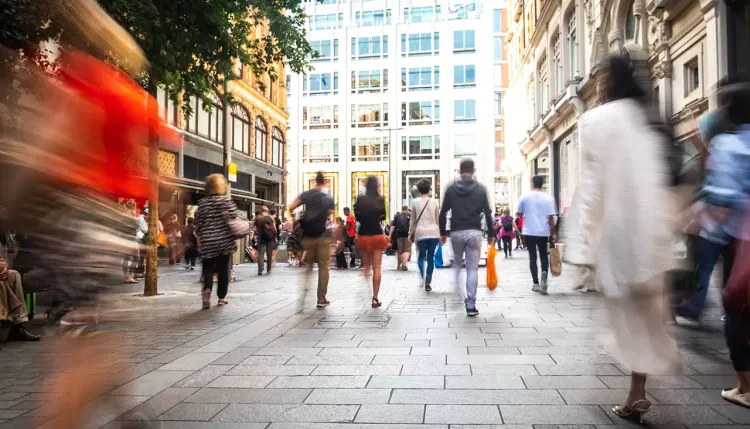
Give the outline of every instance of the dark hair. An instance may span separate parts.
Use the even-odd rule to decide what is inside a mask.
[[[378,190],[378,179],[374,176],[370,176],[366,178],[365,195],[369,197],[380,197]]]
[[[402,206],[402,211],[405,212],[409,210],[409,206],[405,205]]]
[[[191,217],[187,219],[187,223],[188,225],[192,225],[194,222],[194,218]]]
[[[416,186],[418,190],[421,194],[427,194],[430,192],[431,188],[431,184],[430,180],[426,179],[421,179],[417,182]]]
[[[475,165],[473,160],[467,158],[460,161],[460,173],[463,174],[474,173],[475,169]]]
[[[541,189],[543,185],[544,181],[543,177],[539,175],[537,175],[532,177],[532,184],[534,189]]]
[[[727,118],[733,125],[739,125],[750,124],[750,83],[744,82],[733,84],[728,86],[722,91],[723,97],[726,103],[726,112]]]
[[[272,215],[276,215],[277,213],[277,209],[275,208],[271,208],[269,212]]]
[[[634,70],[628,56],[610,55],[604,59],[603,65],[609,74],[609,79],[605,94],[606,102],[610,102],[625,99],[634,98],[643,100],[645,94],[643,90],[637,82],[634,75]]]
[[[315,180],[316,181],[316,185],[324,185],[325,183],[325,179],[323,173],[319,171],[320,172],[317,172]]]
[[[343,210],[344,213],[348,216],[348,215],[351,211],[349,207],[345,207]]]

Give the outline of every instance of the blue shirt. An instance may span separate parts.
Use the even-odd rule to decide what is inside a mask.
[[[524,220],[523,235],[539,237],[549,237],[551,234],[549,222],[549,216],[553,216],[557,214],[556,212],[554,199],[549,195],[540,191],[533,191],[522,197],[517,210],[523,214]]]

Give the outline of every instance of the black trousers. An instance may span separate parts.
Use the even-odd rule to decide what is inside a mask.
[[[526,235],[524,237],[524,241],[530,256],[530,269],[534,285],[539,283],[538,269],[537,262],[537,251],[541,264],[542,272],[548,272],[549,268],[548,249],[548,237],[532,236]]]
[[[228,292],[228,288],[230,271],[230,259],[231,255],[227,254],[211,258],[203,258],[202,263],[202,270],[204,286],[204,290],[206,289],[211,290],[213,286],[213,276],[216,272],[218,279],[218,284],[217,295],[219,299],[225,298]]]
[[[505,255],[507,256],[512,255],[512,237],[510,236],[502,236],[503,250]]]
[[[345,244],[345,249],[348,249],[350,253],[350,260],[349,267],[356,267],[356,260],[355,237],[349,237],[347,236]],[[346,268],[346,263],[341,267]]]
[[[346,256],[343,249],[341,251],[336,254],[336,259],[337,267],[343,269],[344,269],[348,268],[346,258]]]

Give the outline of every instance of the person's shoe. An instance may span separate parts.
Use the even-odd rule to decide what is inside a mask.
[[[206,310],[211,308],[210,300],[211,294],[211,290],[209,289],[204,289],[202,293],[202,309]]]
[[[221,306],[229,304],[229,301],[225,299],[219,299],[217,305],[220,306]]]
[[[330,305],[330,301],[326,300],[327,301],[319,302],[317,303],[317,307],[320,308],[326,307]]]
[[[13,326],[8,340],[15,341],[39,341],[41,338],[41,336],[31,333],[22,323],[17,325]]]
[[[680,326],[684,326],[690,328],[696,329],[701,327],[701,322],[697,319],[681,315],[677,315],[675,318],[676,323]]]
[[[540,288],[540,293],[543,295],[547,295],[547,289],[548,287],[547,283],[548,273],[546,272],[542,272]]]
[[[403,265],[401,269],[403,270],[401,271],[408,271],[408,267],[407,265]]]
[[[428,282],[426,282],[424,287],[425,291],[430,292],[432,289],[431,284]]]
[[[532,288],[532,292],[539,292],[540,290],[540,285],[537,283],[535,283]]]
[[[466,311],[467,316],[472,317],[477,316],[479,313],[477,309],[475,308],[467,308]]]

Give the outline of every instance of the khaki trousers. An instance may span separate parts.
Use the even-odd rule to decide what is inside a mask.
[[[332,238],[328,237],[322,237],[318,238],[303,238],[303,247],[306,253],[305,263],[307,264],[307,268],[308,274],[312,272],[314,262],[318,264],[318,275],[317,298],[319,303],[326,301],[327,290],[328,286],[330,271],[331,249]]]

